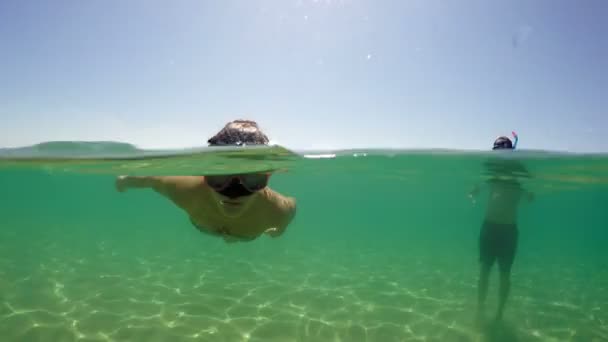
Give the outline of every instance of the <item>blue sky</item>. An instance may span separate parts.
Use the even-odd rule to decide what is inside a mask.
[[[608,150],[608,20],[608,2],[601,0],[429,1],[279,0],[269,1],[113,1],[36,1],[0,0],[0,147],[22,146],[49,140],[111,140],[129,142],[145,148],[171,148],[205,146],[206,140],[232,118],[256,119],[272,140],[294,149],[322,149],[370,147],[489,149],[496,136],[519,131],[521,148],[595,152]]]

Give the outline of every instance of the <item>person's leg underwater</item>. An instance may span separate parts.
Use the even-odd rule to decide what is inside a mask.
[[[504,245],[498,260],[499,271],[500,275],[499,292],[499,300],[496,318],[498,320],[502,319],[505,305],[509,295],[511,286],[511,271],[517,249],[518,235],[518,228],[514,225],[509,231],[508,235],[504,236],[503,241]]]
[[[479,255],[480,271],[478,285],[477,320],[483,319],[485,302],[486,301],[489,285],[489,279],[492,266],[494,263],[496,258],[493,252],[489,231],[487,223],[484,223],[480,231],[479,246]]]

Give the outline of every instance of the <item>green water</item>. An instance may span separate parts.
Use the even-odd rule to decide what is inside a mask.
[[[500,157],[487,153],[408,151],[342,151],[333,159],[305,159],[282,150],[192,151],[148,154],[119,145],[94,149],[64,145],[18,151],[0,151],[0,340],[7,341],[608,341],[608,269],[606,253],[608,238],[608,156],[524,152]],[[149,190],[114,191],[115,174],[196,174],[263,169],[284,169],[271,178],[270,187],[297,200],[298,214],[284,235],[276,240],[266,237],[247,243],[229,244],[194,230],[185,214],[163,197]],[[520,203],[518,222],[520,233],[518,251],[513,268],[511,293],[502,323],[490,322],[496,304],[498,279],[493,269],[487,306],[487,323],[475,325],[477,291],[479,230],[484,217],[486,192],[474,204],[467,196],[472,187],[491,176],[484,164],[489,159],[501,164],[517,159],[534,177],[521,180],[523,186],[536,194],[535,201]]]

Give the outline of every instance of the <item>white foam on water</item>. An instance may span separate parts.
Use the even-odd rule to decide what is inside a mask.
[[[336,157],[336,155],[334,154],[308,154],[304,155],[304,158],[315,159],[332,159]]]

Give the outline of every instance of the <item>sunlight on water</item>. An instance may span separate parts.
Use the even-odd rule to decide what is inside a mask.
[[[481,152],[356,150],[297,154],[282,148],[198,149],[175,151],[141,151],[127,144],[107,143],[87,144],[66,142],[0,151],[0,187],[2,191],[0,242],[0,335],[4,341],[346,341],[608,341],[608,270],[605,250],[608,239],[608,155],[584,155],[518,151],[507,155]],[[252,242],[231,244],[197,231],[180,209],[150,189],[117,193],[114,187],[115,175],[177,175],[255,172],[264,170],[280,170],[269,182],[274,191],[297,198],[298,214],[283,236],[275,240],[264,236]],[[488,320],[480,325],[475,324],[480,230],[490,198],[483,191],[474,201],[468,196],[474,186],[496,178],[506,181],[516,180],[535,195],[533,202],[520,203],[517,220],[520,238],[513,269],[511,294],[501,323],[489,320],[497,303],[498,275],[493,269],[487,303]]]

